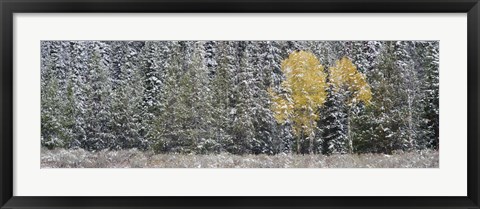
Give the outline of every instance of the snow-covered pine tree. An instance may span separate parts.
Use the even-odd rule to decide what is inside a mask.
[[[115,76],[113,82],[115,86],[112,92],[111,110],[112,118],[112,133],[115,138],[114,148],[118,149],[133,148],[145,149],[149,145],[142,134],[142,110],[143,92],[142,77],[138,59],[138,52],[136,48],[132,46],[132,41],[121,42],[112,42],[111,45],[115,55],[112,59],[113,66],[110,68],[114,70]]]
[[[218,64],[217,60],[218,58],[217,52],[218,54],[217,47],[217,41],[206,41],[204,42],[205,54],[205,62],[207,69],[208,67],[209,75],[210,77],[214,77],[213,76],[216,72],[216,68]]]
[[[88,68],[88,72],[86,76],[86,82],[83,87],[83,91],[87,97],[85,103],[85,125],[86,139],[81,146],[82,147],[88,150],[100,150],[114,147],[115,140],[111,130],[112,125],[111,104],[111,93],[112,88],[109,69],[108,70],[109,63],[106,57],[109,53],[109,48],[107,44],[100,42],[88,42],[87,45],[90,55],[91,61],[87,64]]]
[[[359,72],[356,67],[349,58],[345,57],[337,61],[334,66],[330,67],[328,73],[328,81],[330,89],[329,93],[330,99],[327,103],[329,109],[327,109],[328,115],[324,124],[327,126],[326,135],[326,142],[328,146],[322,146],[329,149],[327,152],[340,153],[353,153],[353,137],[351,133],[351,121],[353,116],[362,109],[363,105],[361,104],[369,104],[372,96],[369,84],[367,83],[365,75]],[[339,138],[330,138],[333,136],[337,136]],[[339,122],[345,122],[340,125]],[[346,138],[343,136],[345,132]]]
[[[144,112],[144,119],[147,125],[151,124],[151,123],[155,116],[159,112],[160,104],[159,102],[160,90],[162,87],[162,83],[161,76],[163,64],[160,60],[164,60],[160,56],[164,55],[161,47],[162,42],[152,41],[146,41],[141,54],[140,55],[140,59],[142,75],[143,79],[143,87],[144,91],[143,96],[142,108]]]
[[[192,50],[190,61],[185,61],[189,63],[189,65],[184,75],[186,80],[188,82],[184,91],[186,94],[185,101],[192,110],[188,111],[191,120],[185,122],[190,123],[191,132],[188,137],[194,139],[192,151],[199,154],[218,153],[221,149],[221,144],[215,140],[215,136],[216,128],[214,127],[215,123],[213,116],[214,112],[212,103],[213,97],[209,73],[210,74],[208,59],[205,59],[206,50],[204,47],[205,43],[201,41],[193,41],[189,42],[189,46]]]
[[[420,123],[420,129],[418,134],[417,149],[423,149],[427,148],[434,149],[439,149],[439,43],[432,41],[420,41],[415,43],[417,66],[423,79],[420,86],[420,90],[425,93],[419,102],[422,109],[420,114],[421,118]]]
[[[221,151],[226,152],[233,152],[235,149],[235,145],[231,134],[235,111],[236,111],[233,98],[234,87],[234,74],[236,70],[236,59],[235,54],[236,52],[235,43],[231,41],[222,41],[217,43],[218,49],[218,57],[216,72],[211,82],[212,90],[213,121],[215,125],[214,139],[221,144]]]
[[[334,93],[332,85],[329,85],[327,89],[327,98],[325,104],[325,106],[320,109],[322,118],[318,123],[319,129],[322,129],[321,133],[323,134],[321,144],[321,146],[317,148],[319,153],[320,152],[324,154],[343,153],[347,153],[347,140],[348,142],[346,124],[347,119],[347,115],[345,111],[346,107],[346,103],[341,101],[345,99],[339,94]],[[327,78],[327,82],[329,83],[329,78]]]
[[[334,86],[331,80],[331,73],[326,69],[328,86],[327,91],[327,99],[324,107],[321,108],[321,119],[318,124],[320,131],[323,136],[321,150],[323,154],[346,153],[348,152],[348,132],[347,121],[348,117],[347,113],[346,96],[345,92],[334,91]],[[314,51],[318,51],[321,56],[321,60],[328,66],[334,66],[338,59],[348,54],[347,49],[346,42],[336,41],[332,41],[330,42],[325,42],[323,48],[317,49]]]
[[[419,135],[420,117],[422,110],[420,101],[423,96],[423,93],[420,89],[421,82],[418,73],[418,69],[415,69],[415,63],[413,59],[415,50],[415,46],[412,42],[406,41],[396,41],[395,61],[396,66],[401,73],[403,84],[402,82],[404,96],[406,99],[406,105],[401,106],[405,120],[404,134],[405,134],[401,149],[410,151],[416,147]]]
[[[243,154],[250,153],[252,145],[258,143],[255,137],[255,130],[253,122],[252,106],[254,105],[252,88],[253,82],[253,72],[251,60],[251,52],[249,48],[250,42],[244,41],[246,42],[239,42],[237,48],[237,58],[238,56],[237,71],[235,72],[234,79],[235,85],[233,94],[234,96],[234,117],[232,127],[232,133],[235,146],[232,152],[236,154]]]
[[[402,71],[397,67],[395,55],[396,50],[396,42],[389,41],[384,43],[384,46],[381,51],[379,65],[377,71],[371,73],[372,89],[372,105],[366,109],[366,115],[373,119],[368,129],[360,136],[356,136],[364,138],[359,140],[363,142],[359,149],[362,150],[362,145],[365,152],[374,152],[391,153],[395,150],[403,148],[406,137],[405,130],[407,126],[404,113],[402,109],[406,106],[406,96],[403,91],[399,91],[404,83],[403,78]]]
[[[48,43],[42,42],[42,46],[51,56],[46,56],[43,60],[43,65],[41,71],[42,80],[41,85],[41,145],[50,148],[52,148],[64,145],[63,141],[59,135],[63,131],[61,126],[60,119],[58,112],[60,108],[60,101],[61,99],[58,94],[60,89],[58,80],[55,76],[55,67],[53,59],[54,54],[50,54],[51,50]]]
[[[268,66],[269,62],[266,58],[266,54],[265,49],[267,49],[266,42],[260,41],[256,41],[247,45],[247,51],[250,56],[248,61],[251,69],[251,79],[249,82],[249,91],[251,92],[252,100],[250,107],[252,115],[256,116],[251,119],[254,127],[254,140],[250,141],[251,152],[255,154],[265,153],[266,154],[272,154],[275,152],[274,148],[273,133],[275,125],[275,122],[272,111],[270,109],[270,102],[267,90],[271,83],[273,72],[272,68]]]
[[[280,87],[283,80],[285,80],[285,76],[281,69],[281,64],[284,57],[282,57],[281,44],[279,44],[279,41],[267,41],[260,47],[264,50],[263,55],[263,69],[261,69],[262,72],[266,72],[264,80],[264,88],[270,88],[277,92],[280,92]],[[270,109],[270,112],[264,120],[269,121],[271,126],[273,130],[271,130],[272,136],[272,141],[273,153],[286,153],[291,152],[293,148],[294,140],[292,124],[288,121],[284,123],[280,124],[275,122],[274,114]],[[268,100],[268,108],[272,107],[272,101]]]
[[[357,41],[352,44],[353,46],[353,52],[351,56],[352,62],[356,65],[358,70],[362,73],[366,75],[368,80],[368,73],[378,66],[380,51],[383,44],[379,41]]]
[[[219,152],[220,148],[214,137],[214,132],[211,130],[214,124],[212,119],[213,111],[209,76],[205,61],[205,50],[202,42],[184,41],[172,42],[173,51],[165,75],[165,81],[162,92],[162,107],[158,116],[155,120],[155,133],[158,135],[155,141],[154,149],[158,152],[197,153]]]
[[[163,72],[164,77],[160,95],[160,109],[153,119],[150,126],[147,126],[147,136],[152,142],[152,148],[157,153],[172,151],[177,145],[178,141],[177,135],[174,131],[179,128],[179,124],[176,113],[178,113],[172,109],[176,108],[177,98],[180,92],[178,86],[178,81],[183,72],[182,59],[184,50],[179,41],[171,41],[170,46],[171,51],[167,63]],[[145,113],[154,116],[146,108]]]
[[[56,147],[61,147],[68,148],[75,137],[73,130],[75,123],[75,113],[76,109],[75,105],[74,90],[73,82],[74,82],[70,65],[70,54],[69,47],[70,43],[57,41],[42,41],[42,51],[46,54],[42,56],[41,80],[42,110],[42,144],[51,148]]]
[[[359,42],[355,42],[354,45],[355,46],[352,60],[357,67],[358,71],[362,73],[366,76],[367,81],[372,89],[377,87],[378,85],[376,80],[372,79],[379,70],[378,68],[380,59],[380,53],[382,49],[382,42],[378,41],[363,41]],[[364,136],[368,133],[373,125],[375,118],[370,117],[366,113],[369,111],[356,111],[351,120],[352,124],[352,128],[353,146],[354,152],[369,152],[370,147],[369,142],[361,141],[369,138]],[[370,107],[365,107],[366,110]]]

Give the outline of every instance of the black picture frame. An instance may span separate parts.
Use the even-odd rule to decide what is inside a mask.
[[[1,18],[1,52],[0,61],[1,65],[0,84],[1,118],[0,141],[0,204],[2,209],[13,208],[470,208],[479,208],[479,129],[478,123],[479,113],[478,109],[479,101],[479,48],[479,19],[480,7],[479,0],[325,0],[180,0],[60,0],[0,0]],[[359,196],[351,197],[208,197],[31,197],[13,196],[13,120],[13,111],[15,107],[13,100],[13,13],[116,13],[118,12],[153,13],[159,12],[166,13],[209,12],[256,13],[260,12],[275,13],[283,12],[308,13],[458,13],[468,13],[468,152],[468,195],[464,197],[364,197]]]

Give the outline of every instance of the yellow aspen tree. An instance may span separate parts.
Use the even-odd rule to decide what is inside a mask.
[[[282,62],[281,69],[285,76],[285,80],[281,83],[281,92],[277,93],[271,89],[269,90],[272,100],[272,111],[277,122],[283,124],[289,120],[293,125],[293,130],[296,137],[296,150],[299,154],[301,147],[300,142],[305,135],[310,138],[310,151],[312,151],[313,143],[314,131],[316,127],[316,122],[319,118],[318,109],[324,104],[327,95],[326,90],[327,86],[326,81],[326,76],[324,68],[313,53],[302,51],[295,51],[289,55],[289,57]]]
[[[371,88],[366,79],[366,76],[359,72],[356,67],[348,57],[344,57],[336,62],[334,66],[329,68],[329,85],[331,85],[333,89],[334,93],[339,93],[347,96],[346,100],[347,110],[347,126],[348,148],[349,153],[353,153],[353,148],[352,137],[350,133],[350,121],[352,109],[358,103],[362,102],[369,105],[372,97]]]

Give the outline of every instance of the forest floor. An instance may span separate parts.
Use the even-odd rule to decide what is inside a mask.
[[[41,153],[41,168],[439,168],[439,154],[437,151],[429,150],[410,152],[398,152],[392,155],[376,154],[359,154],[332,155],[328,156],[322,155],[297,155],[289,154],[267,155],[246,155],[242,156],[229,154],[203,155],[167,154],[155,154],[150,151],[145,152],[134,149],[128,150],[90,152],[80,149],[72,150],[58,149],[50,150],[42,148]]]

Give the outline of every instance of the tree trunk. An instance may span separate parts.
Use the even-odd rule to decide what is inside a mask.
[[[313,150],[314,146],[314,134],[310,133],[308,137],[309,137],[309,143],[310,141],[309,148],[309,154],[312,154],[314,149]],[[313,124],[311,121],[310,123],[311,127]]]
[[[350,117],[351,119],[351,108],[348,108],[347,113],[347,131],[348,149],[348,153],[351,154],[353,153],[353,140],[351,134]]]
[[[300,154],[300,142],[303,136],[303,129],[300,134],[297,138],[297,152],[296,150],[297,154]]]

